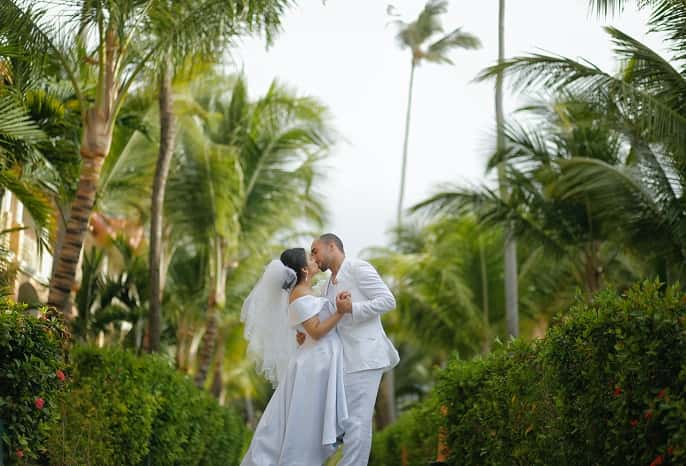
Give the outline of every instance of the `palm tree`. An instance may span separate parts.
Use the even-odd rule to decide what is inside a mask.
[[[246,85],[242,78],[232,80],[211,75],[192,83],[188,91],[195,103],[196,112],[183,119],[177,143],[178,156],[168,190],[167,214],[171,227],[171,244],[191,245],[207,258],[209,283],[205,330],[201,341],[196,381],[200,386],[205,383],[216,346],[220,313],[225,308],[227,287],[243,261],[264,252],[276,235],[293,229],[304,220],[319,223],[323,220],[323,206],[318,202],[314,187],[319,178],[318,163],[331,144],[325,108],[314,99],[294,96],[290,91],[274,83],[266,95],[253,103],[248,98]]]
[[[602,104],[607,110],[603,117],[630,150],[622,163],[616,164],[584,157],[577,157],[564,163],[565,172],[557,185],[561,193],[570,198],[587,197],[594,206],[597,214],[605,221],[615,223],[618,232],[627,244],[646,252],[646,256],[662,262],[663,278],[671,283],[684,274],[682,257],[686,257],[686,223],[682,199],[685,174],[683,161],[686,154],[686,108],[683,104],[686,98],[686,77],[683,72],[683,51],[686,47],[681,31],[686,17],[686,8],[678,2],[646,2],[645,6],[654,7],[650,20],[651,29],[666,34],[666,42],[673,57],[666,59],[637,40],[614,28],[605,28],[615,44],[615,52],[622,67],[620,74],[610,74],[589,63],[557,56],[535,55],[514,58],[486,70],[481,77],[488,78],[502,71],[512,76],[515,89],[528,89],[544,86],[552,93],[573,92],[587,101]]]
[[[517,263],[517,244],[511,228],[505,225],[504,257],[505,265],[504,278],[508,332],[510,336],[517,337],[519,333],[519,327]],[[504,132],[504,125],[505,121],[503,107],[503,73],[498,73],[496,77],[495,113],[496,117],[496,149],[499,153],[504,151],[506,142]],[[501,64],[504,60],[505,32],[504,28],[505,16],[505,0],[499,0],[498,39],[498,63]],[[501,165],[498,169],[499,190],[501,197],[506,198],[508,194],[504,166]]]
[[[623,245],[617,239],[614,222],[608,221],[600,206],[584,190],[574,195],[569,189],[570,165],[581,159],[612,166],[621,165],[626,155],[620,136],[603,120],[607,110],[594,104],[570,98],[528,108],[534,130],[529,130],[515,122],[505,126],[506,150],[495,154],[488,167],[501,169],[510,189],[509,197],[505,198],[491,189],[485,187],[477,191],[461,189],[444,190],[415,207],[443,214],[460,215],[476,212],[482,223],[511,228],[513,233],[525,239],[527,243],[540,245],[545,253],[562,261],[567,268],[567,275],[590,296],[600,289],[606,274],[611,273],[615,283],[626,269],[623,265],[627,258],[623,252]]]
[[[93,247],[85,253],[82,265],[82,284],[74,297],[78,313],[72,324],[72,332],[74,337],[82,341],[93,341],[102,332],[110,344],[121,344],[137,350],[141,347],[143,336],[140,324],[143,320],[147,305],[147,265],[142,257],[136,254],[123,236],[114,239],[110,251]],[[106,273],[102,270],[103,258],[113,253],[117,254],[121,262],[121,269],[116,274]]]
[[[198,44],[177,43],[167,49],[165,58],[162,62],[159,78],[159,99],[160,143],[152,190],[150,232],[150,251],[149,255],[151,291],[150,304],[149,351],[158,351],[160,346],[161,319],[162,279],[160,264],[162,247],[163,211],[164,193],[173,151],[176,130],[174,124],[172,81],[174,74],[179,74],[180,69],[187,68],[192,61],[211,60],[220,53],[227,40],[241,32],[241,28],[253,31],[265,31],[268,43],[280,26],[280,18],[285,7],[289,4],[289,0],[272,0],[265,2],[253,2],[252,11],[243,18],[243,22],[230,28],[220,27],[214,35],[198,37],[204,47],[193,49]],[[154,36],[164,36],[169,25],[164,16],[151,15],[155,20]],[[187,4],[186,0],[169,1],[173,11]],[[188,56],[190,49],[194,55]]]
[[[398,20],[394,22],[398,29],[397,38],[401,47],[409,49],[411,53],[411,66],[404,139],[400,189],[397,211],[396,225],[401,225],[404,197],[411,108],[415,68],[425,61],[440,64],[454,64],[448,55],[454,48],[475,49],[480,47],[480,42],[475,36],[464,32],[459,28],[445,34],[439,17],[447,11],[448,2],[444,0],[429,0],[417,18],[409,23]],[[436,38],[440,33],[441,37]]]
[[[17,198],[23,204],[34,220],[40,237],[44,237],[44,229],[50,227],[52,220],[51,209],[48,198],[40,189],[36,189],[34,184],[36,180],[30,175],[32,171],[27,163],[32,159],[40,157],[40,162],[46,162],[37,148],[38,144],[46,140],[47,136],[31,118],[27,111],[17,99],[11,95],[5,93],[0,95],[0,184],[0,199],[6,190],[13,193]]]
[[[36,65],[25,61],[19,48],[1,46],[0,54],[0,199],[8,192],[12,193],[22,204],[31,217],[39,254],[45,249],[50,250],[55,222],[53,207],[62,196],[68,193],[72,184],[76,158],[73,154],[73,139],[78,135],[78,129],[69,110],[69,96],[57,80],[46,82],[36,76]],[[6,37],[14,26],[3,23],[0,27],[0,37]],[[12,229],[2,234],[14,232],[18,229]]]
[[[7,46],[15,46],[48,65],[45,69],[59,69],[69,82],[79,104],[81,116],[82,136],[79,150],[82,160],[79,182],[66,225],[64,241],[55,258],[56,262],[50,285],[49,304],[67,312],[76,271],[103,163],[110,151],[112,136],[118,114],[133,84],[149,69],[159,69],[160,60],[167,60],[167,50],[186,51],[211,45],[220,31],[236,30],[236,20],[253,15],[257,1],[235,2],[227,0],[200,0],[184,2],[154,2],[139,0],[129,2],[91,1],[77,1],[60,7],[59,11],[38,8],[31,2],[1,0],[0,5],[0,23],[14,25],[5,35]],[[165,28],[155,28],[160,22],[164,22]],[[151,30],[161,34],[150,35]]]
[[[476,223],[473,219],[459,219],[447,218],[419,227],[406,225],[400,234],[401,240],[394,249],[378,249],[369,251],[372,260],[382,274],[389,279],[397,299],[397,321],[389,322],[395,337],[416,346],[424,342],[425,351],[434,355],[438,362],[445,362],[453,350],[464,356],[478,353],[484,333],[480,302],[482,285],[479,261],[472,260],[479,257],[478,238]],[[496,262],[489,261],[490,269],[497,264],[498,255],[492,254]]]

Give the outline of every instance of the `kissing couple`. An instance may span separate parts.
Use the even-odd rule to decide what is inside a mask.
[[[342,241],[335,234],[327,233],[314,240],[309,254],[304,248],[287,249],[279,259],[271,262],[243,305],[241,318],[245,325],[245,336],[248,341],[248,357],[256,363],[258,369],[276,388],[259,422],[241,466],[321,466],[343,443],[343,457],[339,466],[367,466],[371,448],[373,410],[383,372],[392,368],[399,362],[398,353],[382,328],[381,315],[395,308],[395,298],[372,265],[365,261],[346,258]],[[319,295],[312,289],[312,278],[317,272],[331,270],[331,276]]]

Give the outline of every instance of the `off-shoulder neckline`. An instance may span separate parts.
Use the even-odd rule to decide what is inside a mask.
[[[289,305],[292,305],[302,299],[305,298],[323,299],[325,298],[309,294],[307,294],[302,296],[301,296],[290,302]]]

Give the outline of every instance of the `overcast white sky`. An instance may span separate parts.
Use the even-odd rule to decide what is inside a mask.
[[[331,158],[327,184],[322,188],[332,216],[328,229],[342,236],[350,255],[356,255],[365,247],[385,245],[395,217],[410,66],[409,52],[398,47],[385,10],[389,2],[374,0],[303,0],[286,15],[283,31],[268,51],[258,39],[246,39],[233,53],[238,66],[244,69],[253,96],[264,92],[274,77],[303,93],[317,97],[330,107],[335,127],[344,139],[337,145]],[[465,1],[452,0],[443,21],[446,30],[461,26],[481,39],[483,47],[476,51],[457,51],[453,56],[456,66],[422,65],[416,73],[406,192],[406,206],[426,198],[442,182],[480,183],[484,178],[485,161],[493,144],[494,122],[494,102],[493,83],[471,83],[480,70],[494,63],[497,57],[497,0]],[[648,15],[629,9],[619,17],[601,21],[588,12],[588,0],[509,0],[506,9],[506,57],[543,50],[576,58],[586,58],[607,71],[617,69],[611,58],[611,44],[601,26],[610,24],[658,49],[659,37],[646,36]],[[392,2],[405,19],[413,19],[425,4],[424,0],[397,0]],[[506,112],[517,108],[517,98],[506,89]]]

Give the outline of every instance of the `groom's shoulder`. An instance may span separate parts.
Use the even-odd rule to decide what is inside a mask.
[[[369,262],[363,260],[358,258],[346,258],[346,261],[349,262],[350,266],[353,267],[357,267],[366,265],[370,265]]]
[[[352,258],[354,259],[350,259],[350,268],[355,271],[363,270],[367,270],[371,269],[376,270],[374,266],[369,262],[368,261],[357,258]]]

